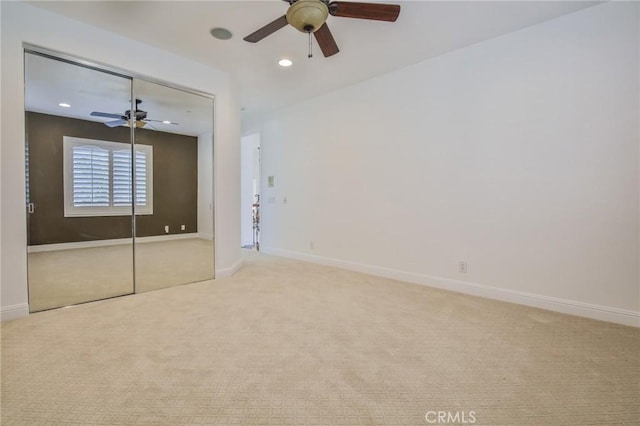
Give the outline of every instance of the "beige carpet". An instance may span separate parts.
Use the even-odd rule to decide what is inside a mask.
[[[136,292],[140,293],[183,284],[209,280],[214,277],[214,260],[213,241],[195,238],[161,242],[149,242],[136,245]]]
[[[2,323],[2,424],[44,424],[115,425],[125,424],[292,425],[427,425],[425,414],[430,411],[473,412],[477,425],[639,425],[640,415],[640,333],[637,329],[502,303],[300,262],[247,253],[246,266],[232,277],[34,314],[28,318]]]
[[[133,248],[131,243],[122,245],[32,253],[28,254],[29,294],[30,310],[33,312],[133,293]],[[137,293],[210,279],[214,277],[213,256],[213,242],[209,240],[190,238],[166,241],[138,243],[135,250],[136,272],[135,290]]]

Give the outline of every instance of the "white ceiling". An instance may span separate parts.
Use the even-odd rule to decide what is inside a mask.
[[[334,17],[330,16],[327,22],[340,48],[340,54],[324,59],[314,40],[314,58],[307,59],[307,36],[288,26],[255,44],[244,42],[242,38],[286,12],[287,3],[279,0],[237,1],[40,1],[28,3],[163,49],[228,72],[237,80],[245,116],[253,116],[388,72],[411,65],[432,57],[600,3],[588,1],[385,1],[403,6],[397,22],[393,23]],[[225,27],[233,33],[233,39],[226,41],[214,39],[208,32],[215,27]],[[285,56],[295,63],[289,68],[279,67],[276,62]]]
[[[27,111],[43,113],[99,122],[109,122],[115,119],[90,116],[91,112],[95,111],[121,115],[132,108],[130,101],[131,97],[132,83],[130,79],[34,54],[28,54],[25,58],[25,106]],[[147,111],[147,119],[172,121],[172,125],[160,122],[147,122],[145,129],[196,136],[213,131],[213,103],[212,99],[142,80],[135,80],[133,87],[136,98],[143,101],[137,106],[139,110]],[[59,103],[70,104],[68,108],[61,107]]]

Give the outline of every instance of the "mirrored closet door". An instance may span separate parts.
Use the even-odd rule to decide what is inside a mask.
[[[131,132],[129,128],[105,126],[90,114],[94,111],[125,111],[130,109],[132,79],[31,53],[25,53],[26,195],[27,199],[29,304],[31,312],[133,293],[133,272],[132,206],[120,199],[120,178],[127,169],[121,170],[121,159],[131,152]]]
[[[34,51],[26,51],[25,56],[25,115],[26,129],[25,148],[29,305],[32,312],[211,279],[214,275],[213,238],[213,99],[190,93]]]
[[[134,79],[134,91],[138,104],[139,116],[146,116],[135,130],[136,159],[136,177],[145,175],[145,171],[153,170],[153,188],[137,186],[138,201],[135,207],[135,270],[136,292],[141,292],[212,279],[214,275],[213,260],[213,173],[213,99],[147,81]]]

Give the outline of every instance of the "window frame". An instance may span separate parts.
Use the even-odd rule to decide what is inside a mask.
[[[63,167],[64,217],[88,217],[111,216],[124,216],[132,214],[133,206],[114,206],[114,188],[113,151],[127,149],[131,150],[131,144],[127,143],[81,138],[69,136],[63,136]],[[75,206],[73,202],[73,149],[77,146],[92,146],[109,151],[109,206]],[[146,205],[135,205],[136,197],[136,183],[134,178],[132,188],[132,197],[135,215],[153,215],[153,149],[152,145],[134,144],[135,153],[141,152],[145,154],[146,168]],[[132,163],[134,177],[136,175],[135,159]]]

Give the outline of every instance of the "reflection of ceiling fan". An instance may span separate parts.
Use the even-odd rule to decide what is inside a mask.
[[[290,4],[287,14],[269,23],[243,39],[248,42],[255,43],[289,24],[300,31],[309,34],[313,33],[325,57],[332,56],[340,51],[326,23],[327,18],[329,14],[333,16],[395,22],[400,12],[400,6],[391,4],[367,3],[320,0],[283,0]]]
[[[116,120],[110,121],[103,123],[109,127],[116,127],[130,124],[132,117],[131,110],[127,110],[124,114],[117,114],[94,111],[90,113],[90,116],[112,118]],[[177,125],[177,123],[166,120],[153,120],[147,118],[147,112],[140,109],[137,107],[143,101],[136,98],[136,109],[133,115],[137,128],[144,127],[149,122],[158,122],[160,123]]]

